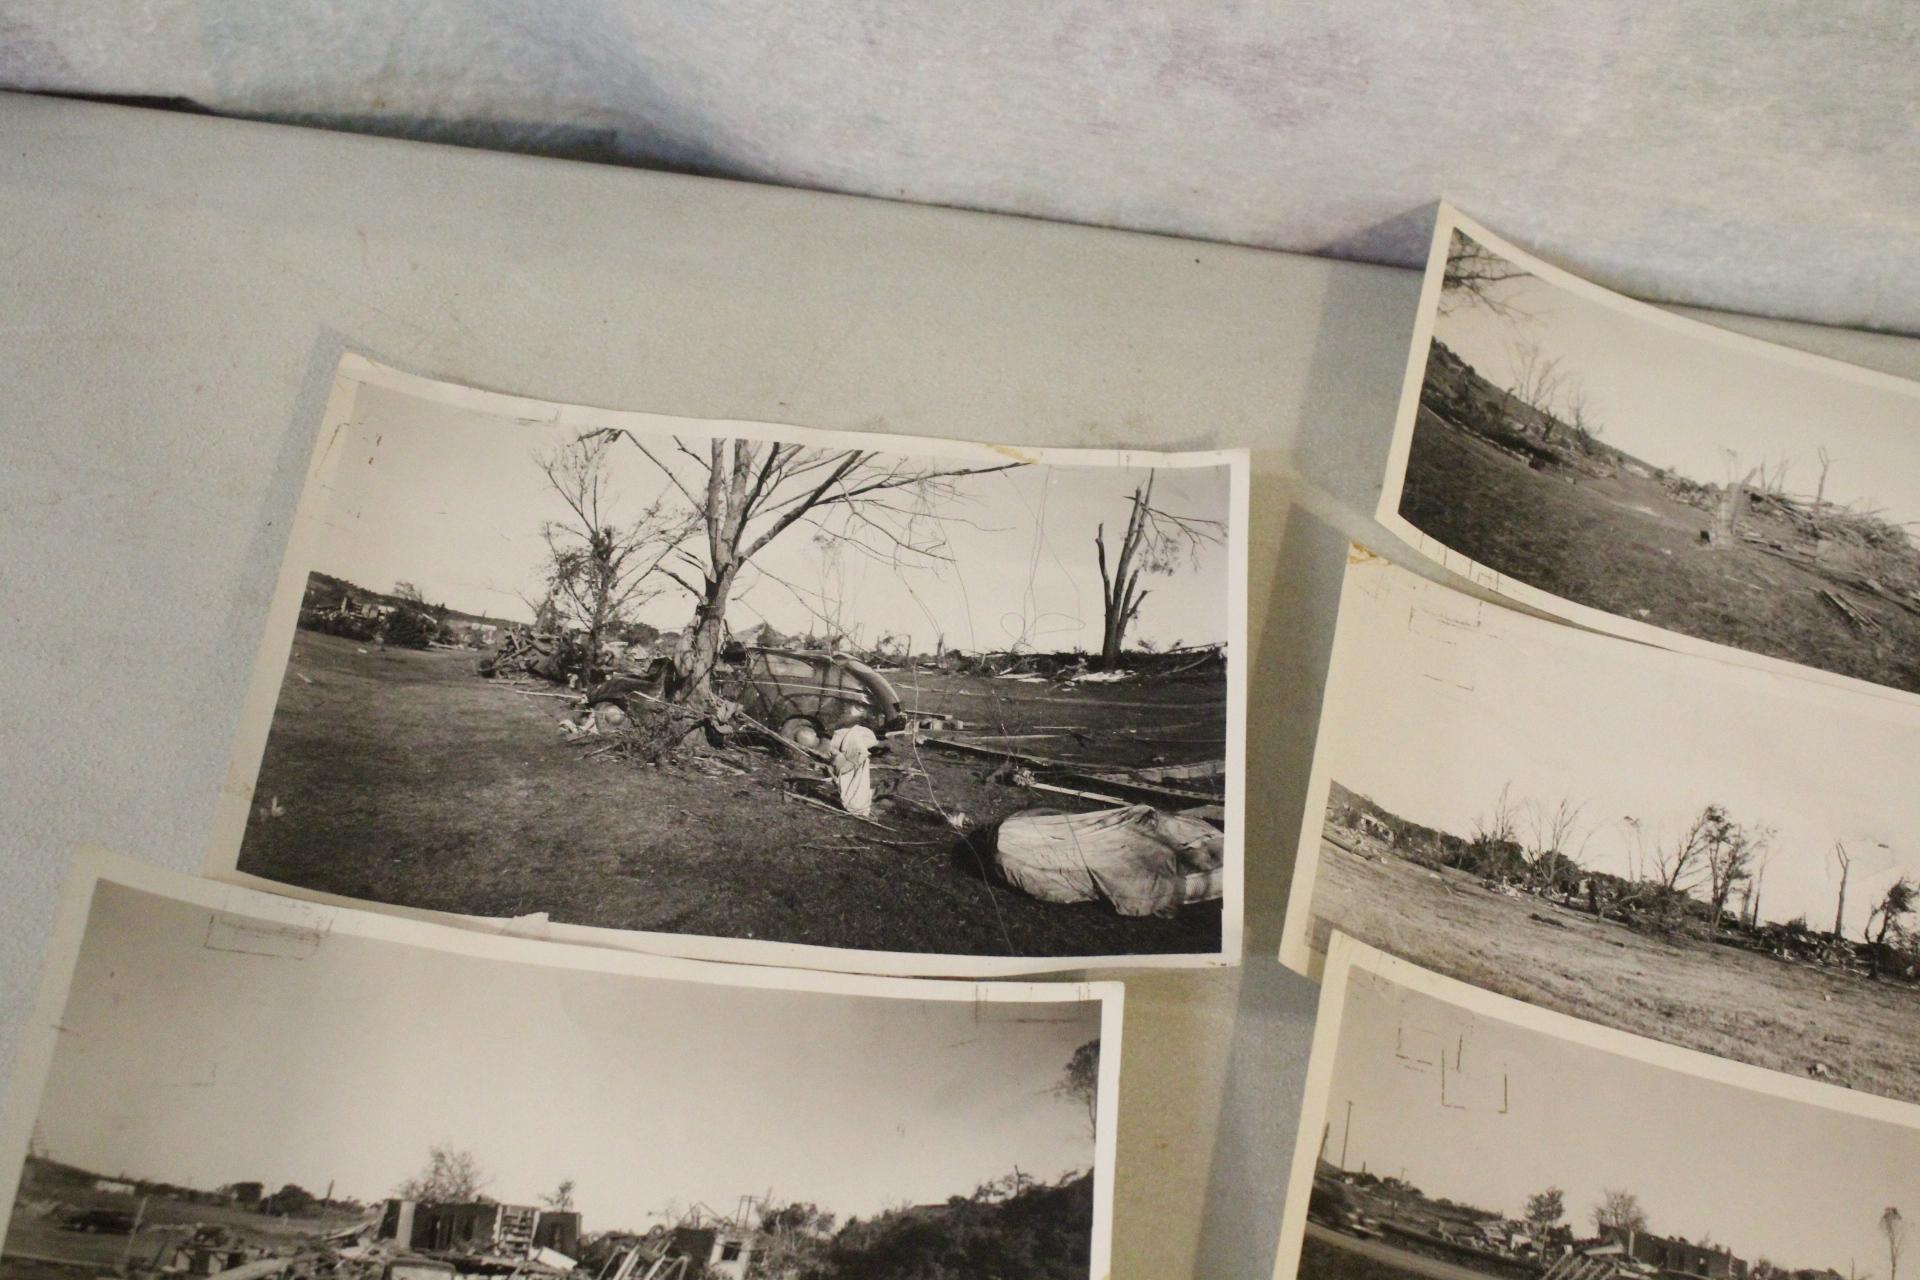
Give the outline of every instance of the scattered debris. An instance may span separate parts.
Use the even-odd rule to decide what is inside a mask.
[[[1004,817],[993,834],[1000,877],[1045,901],[1103,900],[1125,915],[1169,914],[1185,903],[1216,900],[1223,890],[1226,767],[1224,759],[1170,759],[1152,754],[1160,745],[1219,748],[1220,737],[1159,738],[1140,734],[1217,727],[1211,718],[1160,726],[1157,720],[1092,729],[1092,724],[999,723],[1000,732],[936,708],[907,707],[879,665],[904,673],[918,702],[918,671],[938,672],[929,695],[1168,713],[1168,703],[1095,698],[1093,687],[1165,679],[1218,679],[1226,661],[1224,645],[1129,656],[1127,666],[1095,670],[1086,654],[992,653],[917,659],[905,652],[868,655],[724,645],[712,681],[714,700],[699,704],[673,696],[679,671],[669,656],[585,684],[583,656],[567,637],[509,630],[479,670],[530,698],[554,698],[570,705],[557,731],[593,761],[631,760],[734,779],[757,772],[777,782],[780,798],[897,836],[908,831],[881,820],[888,812],[940,835],[927,843],[948,844],[974,829],[976,820],[948,805],[921,762],[922,746],[956,758],[945,771],[968,770],[970,786],[994,779],[1034,793],[1041,803]],[[1051,686],[1060,697],[996,691],[984,682]],[[1049,796],[1097,807],[1094,812],[1063,812],[1043,805]],[[1097,759],[1100,735],[1118,746],[1117,758]],[[918,800],[900,793],[909,779],[925,783]],[[526,688],[535,679],[567,685],[566,691]],[[1066,755],[1031,755],[1029,744]],[[956,674],[981,683],[957,688]],[[783,765],[765,769],[769,754]]]
[[[1844,596],[1831,588],[1819,588],[1819,595],[1839,610],[1853,630],[1865,632],[1878,632],[1882,629],[1880,623],[1862,611]]]

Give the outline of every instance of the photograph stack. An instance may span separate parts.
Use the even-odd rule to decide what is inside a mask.
[[[0,1280],[941,1280],[991,1276],[1086,1280],[1110,1271],[1123,988],[1117,981],[1005,979],[1101,966],[1222,967],[1240,961],[1247,454],[1053,450],[590,409],[478,391],[346,355],[335,371],[274,595],[204,879],[90,853],[73,873],[8,1120]]]
[[[1153,1227],[1150,1194],[1118,1185],[1125,980],[1160,1007],[1204,1004],[1235,1071],[1267,1069],[1233,1019],[1271,1015],[1253,967],[1318,1003],[1289,1165],[1290,1085],[1170,1090],[1187,1044],[1168,1034],[1128,1141],[1147,1160],[1198,1124],[1213,1197],[1238,1174],[1234,1141],[1289,1169],[1255,1233],[1277,1280],[1899,1280],[1920,1258],[1920,682],[1920,388],[1614,295],[1531,256],[1440,205],[1396,420],[1343,424],[1387,441],[1377,509],[1349,514],[1324,563],[1326,675],[1248,648],[1254,457],[1246,450],[1077,449],[685,416],[529,399],[330,352],[294,509],[200,877],[90,850],[76,858],[0,1131],[1,1280],[1109,1280],[1117,1211]],[[1321,697],[1295,767],[1248,766],[1249,718]],[[1259,883],[1273,937],[1247,938],[1248,857],[1277,872]],[[1249,686],[1256,670],[1307,688]]]
[[[1920,388],[1732,333],[1599,290],[1442,210],[1376,521],[1390,536],[1349,556],[1282,945],[1282,962],[1323,985],[1275,1275],[1326,1280],[1899,1280],[1920,1189],[1920,742]]]

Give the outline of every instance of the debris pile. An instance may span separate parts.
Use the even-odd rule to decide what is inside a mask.
[[[1226,659],[1223,645],[1186,648],[1132,658],[1124,669],[1095,671],[1084,654],[946,654],[932,679],[925,663],[904,659],[913,706],[873,664],[843,653],[728,645],[722,649],[705,696],[694,696],[672,657],[579,688],[582,656],[561,637],[518,631],[508,634],[481,670],[526,697],[564,701],[558,732],[586,761],[628,762],[727,779],[756,777],[788,803],[815,808],[886,834],[891,844],[946,846],[1007,883],[1048,901],[1106,901],[1122,914],[1163,914],[1185,903],[1219,899],[1227,775],[1224,758],[1170,762],[1161,750],[1217,747],[1215,738],[1154,737],[1201,725],[1218,734],[1215,721],[1117,723],[1093,687],[1130,681],[1220,680]],[[1076,840],[1112,843],[1112,865],[1088,872],[1070,893],[1060,875],[1041,870],[1034,851],[1058,836]],[[1078,718],[1089,726],[1048,725],[1031,732],[993,734],[922,699],[986,699],[969,705],[1004,720],[1008,707],[1048,704],[1043,719]],[[953,792],[997,785],[1032,793],[1005,824],[969,815]],[[1099,716],[1052,709],[1054,703],[1083,701],[1110,714],[1101,730]],[[993,680],[1047,684],[1046,693],[999,692]],[[1048,739],[1061,741],[1065,755],[1038,754],[1021,748]],[[1119,693],[1119,707],[1153,709],[1160,704]],[[1102,761],[1090,745],[1099,735],[1117,750]],[[1063,800],[1095,806],[1093,814],[1058,811]],[[929,776],[937,755],[947,757],[943,784]],[[565,691],[527,688],[534,679],[569,684]],[[994,816],[1006,814],[1006,803],[987,802]]]
[[[1712,905],[1681,889],[1669,889],[1655,881],[1635,881],[1601,871],[1581,868],[1571,882],[1549,883],[1516,875],[1477,873],[1455,856],[1468,843],[1390,815],[1382,818],[1359,806],[1370,803],[1348,793],[1333,798],[1322,833],[1324,841],[1347,854],[1371,862],[1390,855],[1428,868],[1438,875],[1445,871],[1471,875],[1481,890],[1509,899],[1541,901],[1571,914],[1566,919],[1584,915],[1646,933],[1757,952],[1779,960],[1862,977],[1920,982],[1920,953],[1899,943],[1858,940],[1809,928],[1803,919],[1784,922],[1754,921],[1725,910],[1716,921]],[[1531,912],[1535,921],[1566,928],[1566,921]]]
[[[136,1280],[493,1280],[742,1280],[759,1243],[759,1232],[744,1218],[725,1218],[698,1207],[671,1226],[657,1226],[642,1234],[611,1232],[589,1241],[582,1237],[578,1212],[483,1201],[447,1204],[390,1199],[369,1219],[335,1231],[297,1234],[206,1225],[149,1228],[120,1271]],[[153,1235],[161,1237],[153,1252],[146,1247]]]
[[[1128,653],[1124,667],[1101,669],[1096,656],[1081,652],[996,651],[964,654],[956,650],[945,657],[939,669],[958,674],[1062,684],[1110,682],[1143,678],[1165,679],[1172,677],[1216,678],[1224,671],[1226,660],[1225,645],[1177,647],[1156,653]]]
[[[480,676],[491,678],[537,677],[556,683],[566,683],[569,672],[585,658],[580,646],[566,637],[548,633],[537,633],[515,629],[507,633],[494,651],[481,659],[478,668]]]

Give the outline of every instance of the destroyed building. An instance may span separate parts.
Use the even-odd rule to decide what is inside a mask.
[[[1622,1248],[1626,1255],[1635,1261],[1656,1268],[1662,1276],[1698,1280],[1748,1280],[1749,1268],[1747,1262],[1723,1248],[1694,1244],[1683,1239],[1668,1238],[1642,1231],[1613,1229],[1603,1234],[1603,1239]]]
[[[759,1239],[742,1218],[725,1218],[698,1207],[675,1227],[656,1226],[644,1234],[616,1232],[600,1236],[589,1246],[583,1260],[584,1268],[600,1280],[746,1280]]]
[[[409,1249],[435,1253],[462,1253],[511,1258],[531,1258],[544,1249],[574,1258],[579,1252],[581,1218],[577,1212],[489,1202],[433,1204],[401,1199],[386,1200],[376,1238],[393,1241]]]
[[[672,1252],[704,1264],[703,1275],[710,1280],[745,1280],[754,1250],[754,1236],[749,1232],[726,1222],[710,1222],[702,1225],[684,1225],[675,1228],[672,1234]]]

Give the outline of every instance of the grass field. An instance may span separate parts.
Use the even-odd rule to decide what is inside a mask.
[[[1404,959],[1486,989],[1607,1026],[1800,1076],[1824,1070],[1822,1078],[1874,1093],[1920,1102],[1920,990],[1688,938],[1663,939],[1531,897],[1511,898],[1488,890],[1474,877],[1388,855],[1361,857],[1323,839],[1313,892],[1313,946],[1323,950],[1332,927]]]
[[[300,1239],[361,1221],[363,1216],[332,1209],[303,1218],[276,1218],[226,1204],[206,1204],[157,1194],[146,1198],[140,1231],[135,1235],[71,1231],[58,1224],[59,1211],[102,1206],[133,1213],[141,1207],[141,1197],[87,1190],[70,1190],[51,1199],[23,1194],[16,1202],[0,1252],[0,1280],[65,1280],[65,1275],[94,1276],[117,1267],[124,1259],[144,1266],[183,1241],[195,1226],[215,1225],[229,1229],[244,1239],[264,1243]]]
[[[977,954],[1086,955],[1216,951],[1221,937],[1219,904],[1189,906],[1174,918],[1122,919],[1102,904],[1046,905],[984,878],[981,854],[940,822],[878,810],[891,832],[780,799],[784,762],[756,753],[749,776],[717,778],[672,766],[654,769],[610,756],[589,759],[557,731],[568,706],[535,688],[479,679],[471,652],[386,650],[300,630],[296,635],[238,863],[240,870],[293,885],[380,902],[487,916],[545,911],[567,923],[874,949]],[[1219,758],[1224,740],[1224,681],[1130,682],[1069,690],[980,677],[899,677],[907,705],[941,710],[1000,733],[1070,732],[1014,745],[1036,753],[1130,764]],[[928,775],[902,792],[966,814],[977,829],[1037,801],[1034,793],[988,780],[997,765],[924,748],[905,761]],[[1046,796],[1050,807],[1093,807]]]
[[[1748,544],[1707,548],[1699,536],[1713,522],[1708,512],[1673,499],[1659,480],[1624,471],[1602,480],[1562,468],[1538,471],[1422,407],[1413,434],[1399,514],[1432,538],[1511,578],[1575,602],[1691,636],[1907,690],[1920,692],[1920,615]],[[1819,592],[1836,589],[1879,626],[1879,631],[1857,628]],[[1758,518],[1746,522],[1755,532],[1771,534]]]

